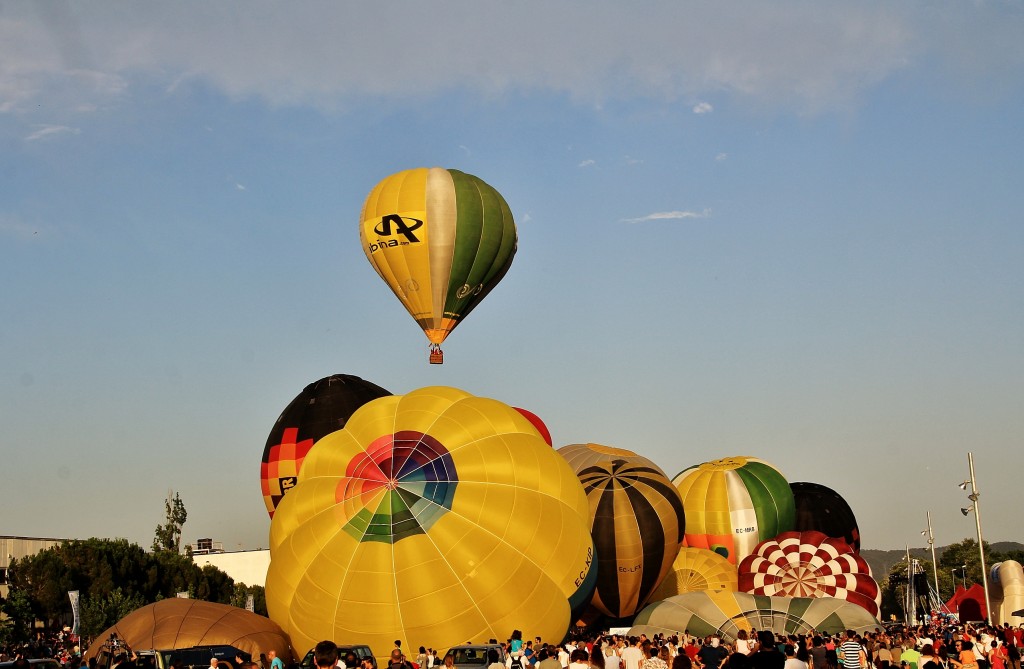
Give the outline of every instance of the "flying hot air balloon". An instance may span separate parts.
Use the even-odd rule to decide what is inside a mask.
[[[267,439],[261,463],[261,487],[266,508],[271,517],[281,499],[296,482],[304,457],[318,440],[330,433],[342,428],[353,412],[368,401],[390,395],[388,391],[357,376],[336,373],[308,385],[288,404],[275,423]]]
[[[296,487],[283,499],[274,516],[270,533],[271,562],[266,583],[268,613],[289,635],[295,648],[308,648],[321,639],[360,639],[375,648],[387,648],[393,639],[443,648],[467,642],[482,643],[519,628],[528,637],[559,638],[569,627],[572,612],[589,598],[597,575],[585,493],[572,470],[518,411],[499,401],[473,396],[452,387],[430,387],[369,402],[354,413],[344,428],[321,439],[305,458]]]
[[[507,272],[517,248],[517,234],[511,210],[498,191],[477,177],[459,171],[435,167],[406,170],[385,178],[369,193],[360,218],[360,240],[368,260],[423,330],[431,345],[430,363],[443,363],[440,345],[454,328],[474,309]]]

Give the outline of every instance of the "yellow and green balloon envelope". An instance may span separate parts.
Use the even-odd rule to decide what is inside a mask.
[[[504,276],[512,262],[517,246],[517,233],[510,209],[500,193],[479,178],[459,171],[434,167],[406,170],[384,178],[368,195],[360,220],[360,239],[367,258],[423,330],[431,344],[432,362],[441,362],[439,345]]]
[[[782,532],[792,530],[795,522],[795,503],[793,491],[781,472],[772,465],[758,458],[747,456],[737,456],[712,461],[691,467],[679,473],[673,480],[683,501],[686,517],[685,545],[713,550],[724,556],[734,565],[752,552],[757,544]]]
[[[271,562],[265,590],[270,617],[287,631],[295,648],[309,648],[322,639],[356,639],[378,648],[388,648],[395,638],[411,646],[445,647],[506,637],[515,628],[529,637],[560,638],[570,626],[572,610],[587,601],[597,579],[586,494],[570,467],[540,436],[527,419],[510,406],[448,387],[427,387],[399,396],[384,397],[365,404],[350,417],[344,428],[317,441],[304,460],[296,485],[280,502],[271,524]]]

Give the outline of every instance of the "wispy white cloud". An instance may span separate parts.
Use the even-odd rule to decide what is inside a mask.
[[[246,190],[246,186],[240,183],[235,183],[235,186],[237,190],[241,190],[242,191]]]
[[[583,168],[594,166],[597,162],[593,159],[586,159],[581,161],[578,165],[578,167]]]
[[[643,160],[630,157],[629,155],[624,158],[626,165],[633,165],[642,164]]]
[[[638,96],[661,100],[696,99],[711,93],[789,107],[799,112],[847,106],[869,88],[910,67],[934,66],[970,84],[971,78],[1003,87],[1018,85],[1024,66],[1024,15],[1005,3],[946,3],[940,13],[924,1],[832,3],[823,8],[807,0],[694,4],[655,0],[639,13],[628,3],[603,0],[554,4],[537,0],[508,3],[469,3],[453,0],[411,4],[308,2],[297,5],[264,0],[210,4],[200,0],[128,4],[97,0],[84,7],[76,3],[10,3],[0,17],[0,109],[25,109],[40,96],[67,102],[66,109],[122,94],[130,85],[153,86],[169,95],[187,94],[195,86],[209,87],[231,97],[259,97],[273,104],[336,107],[360,96],[424,96],[460,89],[487,94],[545,89],[599,107],[608,99]],[[379,34],[362,29],[367,25],[387,25],[387,49],[378,48]],[[427,24],[445,29],[423,31]]]
[[[715,157],[715,161],[722,162],[728,159],[728,153],[722,152],[718,153]]]
[[[39,124],[34,126],[35,130],[24,138],[27,141],[35,141],[46,138],[52,138],[60,135],[69,134],[74,134],[76,135],[80,133],[80,129],[62,125],[57,125]]]
[[[705,114],[713,112],[713,106],[707,102],[701,101],[695,105],[692,109],[694,114]]]
[[[652,221],[673,220],[696,219],[709,218],[712,211],[708,208],[699,211],[680,210],[663,212],[655,212],[641,217],[622,219],[622,222],[634,224]]]

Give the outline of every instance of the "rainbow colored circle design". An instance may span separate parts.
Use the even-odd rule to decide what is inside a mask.
[[[345,477],[338,484],[335,501],[346,506],[353,504],[361,507],[344,526],[344,531],[358,541],[375,541],[394,544],[404,538],[425,533],[445,513],[450,510],[459,479],[452,457],[444,445],[430,435],[415,431],[401,431],[379,437],[347,464]]]

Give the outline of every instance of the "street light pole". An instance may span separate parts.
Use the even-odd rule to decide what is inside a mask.
[[[986,617],[988,621],[992,621],[992,614],[987,579],[987,569],[984,555],[982,529],[980,514],[979,494],[976,486],[976,482],[973,459],[973,455],[969,452],[968,457],[971,490],[971,494],[967,498],[973,502],[971,507],[965,511],[961,509],[965,516],[971,509],[975,514],[979,551],[981,564],[983,587],[985,596],[986,612]]]
[[[934,536],[930,518],[930,511],[926,511],[927,524],[926,537],[931,551],[936,597],[940,600],[938,601],[940,612],[943,605],[941,593],[939,589],[939,584],[937,572],[937,565]],[[924,531],[921,535],[925,535]]]

